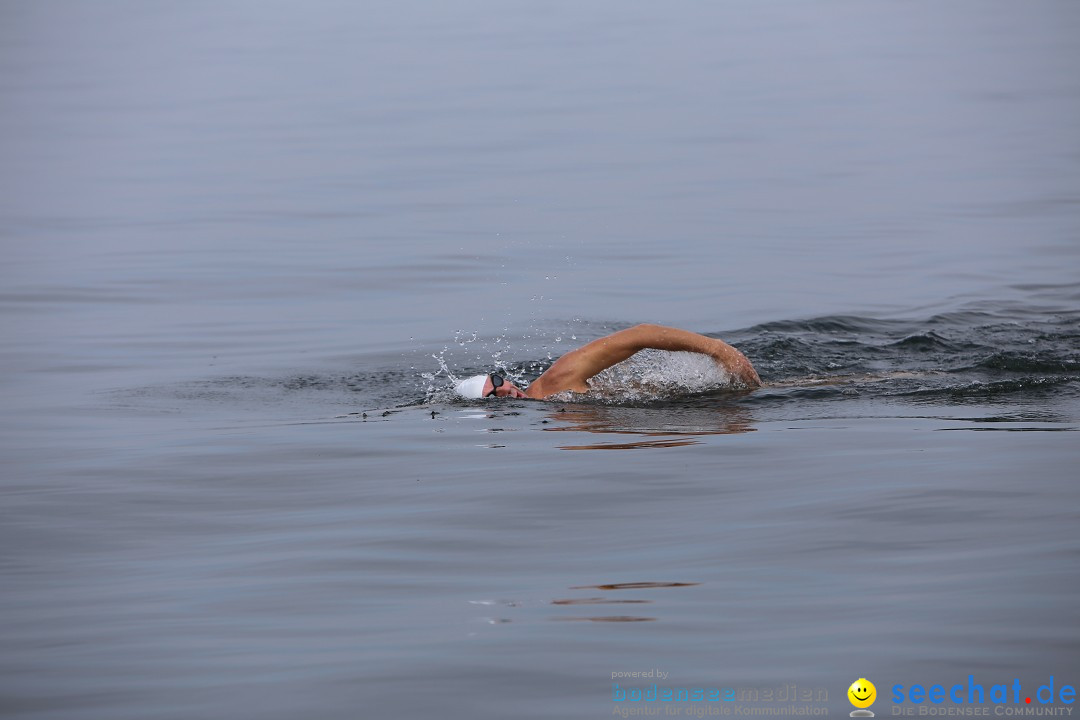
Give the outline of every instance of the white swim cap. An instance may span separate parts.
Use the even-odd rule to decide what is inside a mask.
[[[489,377],[487,374],[482,374],[471,377],[461,381],[455,387],[455,392],[464,398],[471,399],[481,399],[483,396],[483,391]]]

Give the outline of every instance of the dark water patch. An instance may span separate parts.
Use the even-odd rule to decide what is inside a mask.
[[[810,376],[825,369],[834,373],[857,368],[857,364],[865,359],[863,354],[857,355],[851,352],[854,346],[839,349],[835,340],[816,341],[810,337],[781,337],[743,343],[744,350],[759,369],[759,374],[764,369],[763,380],[769,375],[787,377]],[[857,347],[864,350],[866,355],[879,353],[876,348],[867,348],[859,343]]]
[[[160,299],[146,294],[125,294],[102,288],[76,288],[56,287],[30,291],[0,293],[0,309],[6,309],[12,306],[34,305],[65,306],[91,304],[95,303],[127,305],[138,304],[156,304],[162,302]],[[19,312],[23,311],[23,307],[17,307]]]
[[[938,314],[922,320],[881,320],[849,316],[767,324],[736,333],[739,347],[753,360],[767,386],[745,402],[764,405],[788,402],[843,400],[854,396],[916,399],[921,402],[949,402],[971,398],[1000,398],[1022,393],[1077,392],[1080,372],[1076,338],[1080,332],[1080,314],[1073,312],[1046,313],[1028,308],[1004,304],[992,309],[982,304],[979,309]],[[849,335],[855,328],[860,332],[855,338]]]
[[[909,526],[950,525],[956,523],[960,512],[955,504],[939,504],[925,498],[895,498],[878,506],[851,508],[833,511],[836,518],[868,520],[873,522]],[[968,507],[963,510],[966,521],[990,521],[1002,516]]]
[[[897,397],[927,398],[940,397],[953,399],[976,398],[992,399],[1007,395],[1027,393],[1045,394],[1056,391],[1060,386],[1074,386],[1080,382],[1080,376],[1028,376],[1022,378],[981,382],[977,381],[935,388],[929,388],[891,393]]]
[[[956,352],[963,349],[977,347],[969,343],[958,343],[950,341],[933,331],[909,336],[892,344],[895,348],[923,353],[934,351],[945,351]]]
[[[233,404],[238,408],[261,407],[265,409],[285,404],[330,408],[359,407],[371,413],[382,412],[389,408],[419,406],[423,400],[420,382],[413,371],[399,368],[387,368],[378,370],[347,373],[313,373],[279,376],[231,375],[164,386],[154,386],[110,391],[109,395],[118,400],[138,398],[147,405],[178,401],[189,403]]]
[[[1063,428],[1055,427],[1013,427],[1009,428],[989,427],[976,427],[972,428],[940,428],[939,431],[959,431],[982,432],[1073,432],[1078,429],[1075,427],[1067,427]]]
[[[942,416],[938,418],[952,421],[990,424],[999,423],[1038,422],[1045,423],[1064,423],[1072,421],[1067,417],[1060,413],[1045,411],[1031,410],[1010,413],[978,417],[952,416]]]
[[[1009,352],[997,352],[977,363],[976,366],[993,370],[1001,370],[1010,372],[1037,373],[1080,373],[1080,357],[1061,357],[1040,353],[1025,355]]]
[[[881,320],[851,315],[830,316],[804,320],[790,320],[765,323],[754,327],[755,331],[766,333],[780,333],[788,335],[833,335],[844,333],[854,336],[860,336],[869,333],[881,332],[884,327],[900,330],[908,326],[908,322],[901,320]]]
[[[792,387],[771,386],[767,384],[765,388],[760,389],[745,399],[745,403],[750,406],[784,405],[794,403],[842,399],[860,396],[858,387],[837,385],[822,386]]]

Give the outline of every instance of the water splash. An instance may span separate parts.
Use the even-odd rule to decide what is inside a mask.
[[[504,357],[514,349],[505,334],[486,341],[477,334],[458,331],[454,338],[454,343],[460,350],[446,346],[439,352],[431,355],[438,365],[437,371],[421,374],[427,386],[423,388],[426,402],[460,402],[461,398],[454,393],[454,386],[460,381],[473,375],[485,373],[498,373],[522,389],[527,388],[530,381],[526,367],[509,365]],[[462,349],[467,355],[465,359],[458,359]],[[461,368],[454,370],[451,366]]]
[[[675,398],[687,395],[724,389],[734,389],[737,385],[730,374],[708,356],[698,353],[646,349],[601,372],[589,381],[590,389],[584,396],[562,392],[553,399],[564,401],[574,399],[582,399],[607,403],[633,403]]]

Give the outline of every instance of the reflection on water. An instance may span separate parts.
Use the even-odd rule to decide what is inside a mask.
[[[482,616],[475,619],[490,625],[498,625],[524,622],[557,621],[620,622],[637,622],[656,621],[660,617],[653,616],[607,615],[571,616],[563,615],[551,617],[540,616],[533,612],[535,608],[553,606],[568,607],[616,605],[655,605],[657,600],[640,598],[614,598],[603,596],[590,596],[579,598],[558,598],[537,603],[518,600],[470,600],[468,604],[494,608],[505,608],[520,614],[518,618]],[[692,582],[662,582],[644,581],[634,582],[570,587],[571,590],[593,590],[616,591],[692,587],[701,584]]]
[[[679,447],[700,444],[696,437],[754,432],[752,410],[736,405],[723,405],[713,408],[692,407],[638,408],[597,405],[576,405],[547,415],[548,419],[560,424],[544,427],[544,431],[557,432],[588,433],[602,435],[635,435],[646,439],[564,445],[558,447],[564,450],[611,450]]]
[[[552,618],[552,620],[561,621],[577,621],[600,622],[622,623],[633,622],[644,622],[655,621],[657,618],[649,617],[627,616],[599,616],[595,617],[566,617]]]
[[[598,443],[582,445],[574,445],[558,446],[564,450],[614,450],[660,448],[672,448],[699,444],[698,440],[648,440],[614,443]]]
[[[644,616],[616,615],[606,616],[560,616],[549,619],[559,621],[576,621],[610,623],[650,622],[658,620],[658,617]],[[614,599],[603,597],[592,597],[588,598],[555,600],[550,604],[567,606],[617,604],[649,604],[655,601],[642,599]],[[594,589],[611,590],[693,586],[698,583],[681,583],[640,582],[589,586],[576,586],[569,589]]]
[[[629,583],[624,583],[593,585],[589,586],[575,586],[570,589],[589,589],[612,590],[641,589],[663,588],[676,587],[687,587],[699,585],[701,583],[691,582],[633,582]]]
[[[567,599],[561,599],[553,600],[551,604],[558,605],[583,605],[606,604],[647,604],[653,602],[649,600],[635,599],[614,599],[599,597],[593,598]]]

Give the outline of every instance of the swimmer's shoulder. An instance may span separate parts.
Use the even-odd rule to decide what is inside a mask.
[[[587,380],[581,377],[580,369],[574,361],[576,351],[572,351],[558,360],[538,378],[532,383],[526,391],[526,396],[535,399],[544,399],[556,394],[568,391],[579,393],[584,393],[589,391]]]

